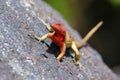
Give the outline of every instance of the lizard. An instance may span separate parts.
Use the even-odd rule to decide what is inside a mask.
[[[74,52],[75,53],[75,57],[73,59],[74,63],[79,66],[80,69],[83,67],[79,61],[80,55],[81,57],[81,51],[80,53],[78,49],[82,47],[89,39],[100,27],[103,23],[103,21],[100,21],[96,26],[92,28],[82,40],[83,41],[77,41],[71,36],[62,23],[58,22],[57,22],[50,24],[45,23],[42,19],[38,18],[45,26],[49,32],[49,33],[46,34],[41,37],[37,36],[38,35],[34,34],[34,38],[38,40],[40,42],[46,39],[46,38],[50,38],[52,41],[54,43],[58,46],[60,47],[60,53],[56,58],[56,59],[60,64],[60,60],[62,59],[65,54],[65,52],[67,48],[71,48]]]

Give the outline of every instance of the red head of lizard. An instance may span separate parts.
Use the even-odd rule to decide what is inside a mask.
[[[65,29],[63,24],[61,23],[54,23],[50,25],[55,32],[53,36],[51,38],[52,41],[57,45],[61,47],[62,47],[65,42],[66,36],[66,29]]]

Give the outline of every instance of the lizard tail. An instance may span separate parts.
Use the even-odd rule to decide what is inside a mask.
[[[75,41],[77,48],[81,48],[84,44],[85,46],[85,44],[90,38],[100,27],[103,23],[103,21],[100,21],[96,26],[91,29],[83,39],[80,43],[80,41]]]

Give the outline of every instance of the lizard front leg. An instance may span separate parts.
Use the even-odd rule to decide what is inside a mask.
[[[65,42],[61,48],[60,47],[61,51],[59,55],[58,55],[56,59],[58,60],[56,61],[60,61],[63,57],[65,55],[66,47]]]
[[[74,51],[75,55],[75,56],[73,60],[74,61],[76,65],[78,65],[80,69],[83,67],[80,63],[79,60],[81,54],[77,48],[77,47],[74,41],[72,41],[71,49]]]
[[[39,42],[43,41],[44,40],[50,36],[51,36],[55,33],[48,33],[42,36],[43,37],[38,37],[36,34],[34,35],[35,39],[39,40]]]
[[[39,16],[38,18],[45,26],[49,32],[54,32],[54,31],[49,24],[45,23],[45,21],[43,21]]]

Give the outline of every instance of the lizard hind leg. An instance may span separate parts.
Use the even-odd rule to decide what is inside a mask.
[[[79,66],[80,69],[83,67],[79,61],[80,56],[81,54],[77,48],[77,47],[74,41],[73,40],[71,47],[71,48],[74,52],[75,53],[75,57],[73,59],[74,63]]]

